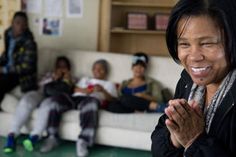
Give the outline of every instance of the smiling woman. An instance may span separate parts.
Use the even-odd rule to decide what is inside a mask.
[[[222,156],[227,157],[231,157],[236,156],[236,109],[234,104],[236,100],[235,96],[236,94],[236,72],[235,68],[236,64],[236,46],[232,43],[236,43],[234,36],[236,33],[236,20],[232,17],[236,14],[236,2],[228,0],[223,1],[221,0],[180,0],[173,9],[167,29],[167,45],[172,58],[183,66],[185,70],[182,73],[176,88],[175,99],[169,101],[169,107],[165,109],[165,115],[162,116],[155,130],[152,135],[152,152],[154,157],[180,157],[184,156],[189,157],[218,157]]]
[[[221,34],[220,29],[215,23],[209,16],[201,15],[203,16],[190,17],[182,18],[179,22],[177,31],[178,39],[178,57],[181,63],[189,74],[195,83],[199,85],[211,85],[216,86],[215,90],[218,88],[221,82],[226,75],[229,71],[229,65],[226,57],[223,40],[224,40]]]

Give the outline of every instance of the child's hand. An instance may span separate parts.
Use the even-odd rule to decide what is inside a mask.
[[[74,87],[74,93],[76,93],[81,92],[80,88],[76,87]]]
[[[94,85],[88,85],[87,90],[87,92],[91,93],[94,92]]]
[[[75,87],[74,89],[74,93],[83,93],[88,95],[92,93],[94,91],[88,88],[83,88]]]
[[[143,98],[145,97],[145,94],[143,93],[135,93],[134,95],[138,97]]]
[[[63,79],[70,80],[71,80],[71,75],[69,70],[64,70],[63,73]]]
[[[94,86],[94,91],[103,92],[104,90],[104,89],[100,84],[99,86],[98,84]]]
[[[56,69],[53,74],[53,79],[56,80],[60,79],[62,76],[62,71],[60,69]]]

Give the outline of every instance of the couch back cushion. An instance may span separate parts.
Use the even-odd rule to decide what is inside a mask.
[[[72,70],[78,77],[87,76],[92,76],[91,70],[93,62],[99,59],[105,59],[109,62],[110,66],[110,73],[108,79],[114,82],[119,83],[124,80],[132,77],[131,65],[132,65],[132,54],[120,54],[116,53],[98,52],[89,51],[75,50],[65,51],[59,50],[61,51],[46,49],[44,49],[39,51],[39,74],[43,74],[44,72],[48,71],[48,69],[53,67],[56,56],[64,55],[68,57],[72,62]],[[177,82],[180,76],[181,70],[182,72],[182,67],[178,65],[169,57],[162,57],[152,56],[150,58],[150,62],[147,73],[151,77],[152,77],[162,83],[163,86],[169,88],[173,93]]]

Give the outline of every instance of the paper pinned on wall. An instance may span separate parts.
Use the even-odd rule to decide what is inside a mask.
[[[56,36],[61,36],[62,34],[62,20],[58,19],[58,18],[56,19],[52,18],[54,19],[50,18],[43,18],[41,21],[40,34],[42,35],[51,36],[58,37]]]
[[[21,10],[23,11],[27,11],[27,0],[21,0]]]
[[[70,18],[76,17],[81,18],[83,17],[83,0],[68,0],[66,1],[67,5],[66,3],[67,9],[66,8],[67,12],[66,10],[67,13],[67,17]]]
[[[40,14],[42,10],[42,0],[27,0],[27,5],[26,9],[28,13],[31,13]]]
[[[63,14],[61,13],[63,13],[62,4],[63,1],[61,0],[44,0],[44,15],[48,17],[62,17]]]

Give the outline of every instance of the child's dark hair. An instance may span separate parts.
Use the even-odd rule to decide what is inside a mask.
[[[13,17],[13,20],[18,17],[20,17],[24,19],[27,24],[28,24],[28,17],[26,13],[21,11],[19,11],[15,13]]]
[[[70,62],[68,58],[64,56],[59,56],[58,58],[57,56],[55,67],[59,67],[58,66],[60,62],[64,62],[68,68],[70,70],[71,70],[71,66]]]
[[[147,55],[148,54],[146,54],[143,52],[138,52],[134,54],[133,57],[132,62],[132,66],[139,65],[141,65],[146,68],[149,61],[149,59]]]
[[[109,63],[104,59],[100,59],[96,61],[93,63],[93,69],[96,64],[101,64],[103,67],[107,75],[108,75],[109,71]]]

